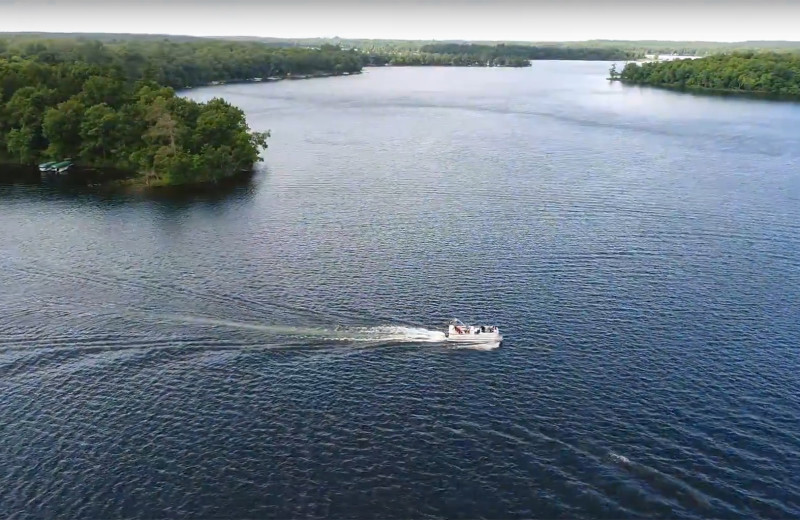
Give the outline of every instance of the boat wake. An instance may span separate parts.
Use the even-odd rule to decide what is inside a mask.
[[[501,342],[489,341],[490,342],[458,343],[450,343],[448,346],[453,349],[460,349],[481,350],[485,351],[494,350],[500,347]]]
[[[167,322],[216,328],[225,328],[237,330],[258,332],[267,335],[284,337],[299,340],[311,340],[331,342],[356,343],[444,343],[446,339],[445,332],[418,327],[387,325],[382,326],[366,327],[339,326],[335,328],[270,325],[248,322],[207,318],[203,317],[175,315],[162,315],[157,318],[159,322]]]
[[[373,340],[405,342],[417,342],[436,343],[445,341],[446,337],[444,332],[419,327],[397,326],[379,326],[350,329],[354,333],[353,340],[365,340],[369,341]]]

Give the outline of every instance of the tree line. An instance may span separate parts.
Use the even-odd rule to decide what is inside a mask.
[[[365,54],[365,65],[378,66],[382,65],[401,66],[452,66],[475,67],[530,67],[530,61],[524,58],[497,54],[489,55],[478,55],[463,53],[440,53],[413,51],[396,51],[392,52],[373,53]]]
[[[757,93],[785,97],[800,98],[800,54],[788,52],[754,52],[750,51],[714,55],[702,58],[644,63],[627,63],[621,73],[612,70],[611,77],[624,82],[678,88]]]
[[[144,79],[175,88],[208,84],[214,81],[243,81],[251,78],[284,77],[288,75],[305,75],[319,73],[351,73],[360,71],[363,65],[363,56],[355,51],[343,51],[339,47],[327,45],[318,49],[304,48],[276,48],[253,42],[237,42],[213,40],[188,41],[184,42],[144,40],[135,39],[112,43],[103,43],[97,40],[67,39],[34,40],[19,38],[6,41],[0,39],[0,58],[24,57],[39,63],[52,64],[77,62],[107,67],[119,71],[128,79]]]
[[[536,47],[552,53],[551,49],[577,49],[580,54],[593,49],[613,49],[632,52],[638,55],[651,54],[663,54],[701,56],[719,53],[742,51],[800,51],[800,41],[751,41],[729,42],[639,40],[595,40],[552,42],[520,41],[491,41],[473,42],[462,40],[409,40],[333,38],[281,38],[259,37],[217,37],[216,41],[248,42],[276,48],[319,48],[325,45],[339,46],[344,49],[353,49],[366,54],[391,54],[399,52],[420,52],[423,46],[442,44]],[[212,40],[208,38],[174,35],[155,35],[96,33],[4,33],[8,39],[15,41],[28,41],[48,39],[73,40],[77,39],[96,40],[111,44],[118,44],[135,41],[160,43],[166,41],[181,43],[185,42],[204,43]],[[559,59],[554,56],[541,59]],[[614,57],[610,59],[626,59],[621,57]]]
[[[631,60],[644,57],[644,53],[615,47],[587,47],[550,45],[546,46],[522,45],[509,45],[503,44],[493,45],[442,43],[425,45],[421,48],[422,52],[449,54],[457,54],[480,57],[480,59],[486,60],[501,56],[523,60],[597,60],[601,61],[622,60]]]
[[[38,161],[72,159],[85,166],[113,167],[138,173],[140,180],[148,184],[166,185],[214,181],[251,167],[259,158],[259,150],[266,147],[267,133],[251,132],[241,110],[220,99],[201,104],[177,96],[172,88],[145,80],[132,82],[118,71],[109,67],[78,62],[50,64],[22,58],[0,59],[0,150],[7,159],[22,164],[33,164]]]
[[[495,45],[460,43],[431,43],[412,49],[397,45],[386,47],[374,46],[367,50],[361,50],[369,57],[364,65],[410,65],[481,66],[528,67],[531,60],[631,60],[645,57],[642,52],[614,47],[597,47],[513,45],[499,44]]]
[[[750,41],[728,42],[692,41],[626,40],[590,40],[582,42],[567,42],[562,45],[577,45],[598,48],[614,47],[639,53],[650,55],[706,56],[714,54],[753,51],[800,51],[800,42],[794,41]]]
[[[621,56],[619,52],[631,52],[637,57],[655,54],[702,56],[719,53],[751,50],[786,51],[800,51],[800,42],[792,41],[751,41],[729,42],[637,40],[595,40],[552,42],[522,41],[489,41],[473,42],[462,40],[447,40],[443,41],[423,40],[356,39],[348,38],[297,38],[293,39],[254,37],[236,37],[236,41],[257,41],[269,46],[298,47],[317,47],[321,45],[339,45],[343,48],[354,49],[367,53],[421,52],[424,47],[430,45],[478,45],[493,46],[538,47],[541,58],[533,57],[529,59],[563,59],[558,57],[573,52],[591,56],[590,51],[600,49],[611,49],[618,53],[608,60],[634,59]],[[139,37],[128,35],[117,35],[118,38]],[[572,49],[575,51],[560,51],[552,49]],[[576,59],[596,59],[592,57]]]

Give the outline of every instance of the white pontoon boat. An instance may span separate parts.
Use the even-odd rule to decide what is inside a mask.
[[[447,341],[454,342],[498,342],[502,341],[502,337],[497,326],[477,325],[466,325],[456,318],[450,321],[446,335]]]

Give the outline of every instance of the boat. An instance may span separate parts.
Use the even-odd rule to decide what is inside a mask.
[[[72,166],[72,162],[67,161],[67,162],[54,166],[59,174],[64,173],[66,173]]]
[[[489,325],[466,325],[459,320],[455,318],[449,322],[447,331],[445,334],[447,341],[452,342],[502,342],[502,337],[498,327]]]
[[[49,162],[42,163],[38,165],[40,172],[44,172],[51,171],[53,166],[58,163],[54,161],[51,161]]]
[[[72,161],[66,160],[52,165],[52,170],[59,174],[63,174],[67,172],[72,165]]]
[[[73,164],[70,159],[66,159],[59,162],[46,162],[39,165],[39,169],[41,173],[56,174],[66,174]]]

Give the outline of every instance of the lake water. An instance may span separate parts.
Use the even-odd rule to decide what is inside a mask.
[[[530,69],[370,68],[361,76],[195,89],[186,94],[198,101],[221,95],[244,110],[252,127],[274,133],[254,180],[216,195],[115,196],[28,184],[0,185],[0,515],[4,518],[636,518],[783,518],[800,516],[800,133],[800,104],[691,95],[606,82],[609,63],[536,61]],[[503,344],[456,349],[442,343],[440,330],[450,317],[500,326]]]

